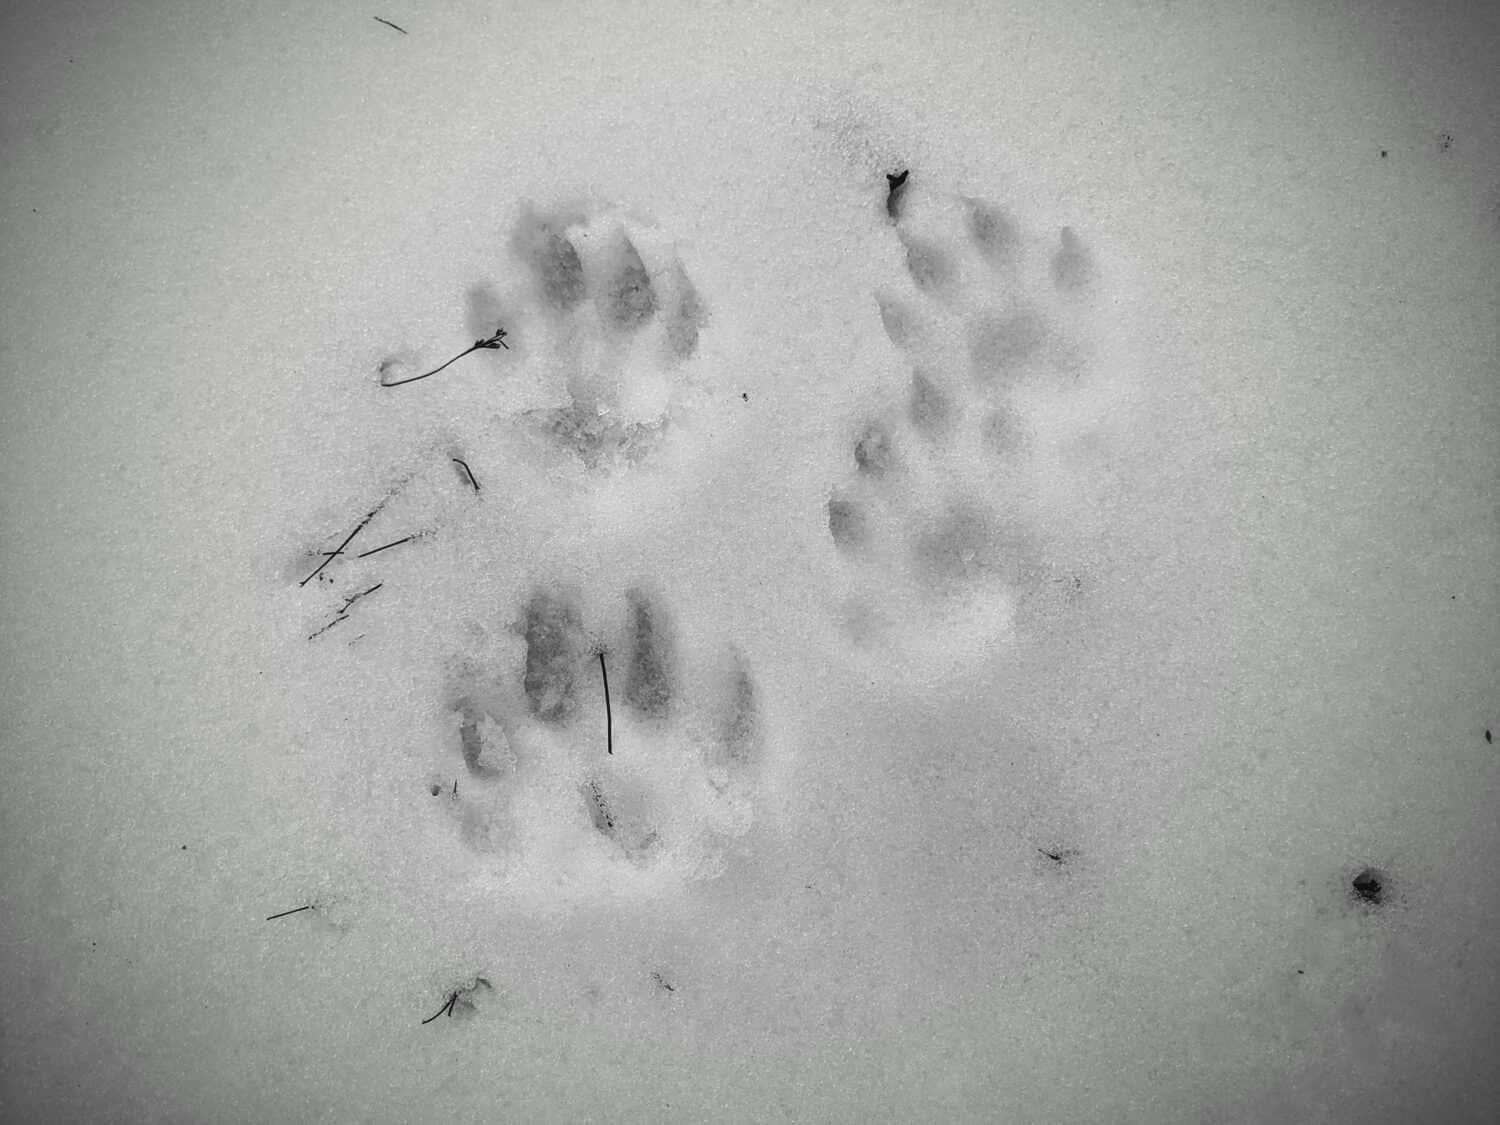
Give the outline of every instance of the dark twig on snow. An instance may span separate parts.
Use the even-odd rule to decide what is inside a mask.
[[[508,349],[508,345],[503,342],[507,333],[502,327],[489,337],[477,340],[470,347],[459,353],[438,367],[422,374],[390,382],[382,381],[380,385],[384,387],[394,387],[425,379],[437,374],[462,358],[478,350]]]
[[[601,670],[603,680],[604,696],[606,705],[607,727],[607,753],[612,755],[612,715],[606,667],[604,654],[602,650],[598,653]]]
[[[480,486],[468,464],[464,460],[454,457],[452,461],[462,467],[471,485],[476,493],[480,491]]]
[[[435,1013],[431,1016],[421,1021],[422,1026],[430,1023],[446,1013],[451,1019],[452,1011],[459,997],[459,993],[456,991],[450,994],[449,998],[443,1006]]]
[[[465,1005],[465,1013],[472,1012],[474,1007],[471,998],[478,989],[493,990],[491,982],[485,976],[475,976],[471,983],[461,986],[450,993],[446,1002],[432,1015],[421,1021],[422,1026],[428,1024],[445,1014],[451,1018],[461,998]]]
[[[404,35],[409,34],[406,30],[390,21],[378,16],[373,16],[372,19],[394,29]]]
[[[351,595],[345,600],[344,604],[329,623],[308,636],[308,640],[313,639],[342,622],[348,618],[348,611],[354,602],[376,591],[382,587],[384,583],[378,583],[368,588]]]
[[[417,538],[417,534],[413,534],[401,539],[364,552],[355,557],[362,559],[394,547],[411,541]]]
[[[304,906],[281,912],[267,917],[267,921],[278,919],[284,917],[305,911],[315,909],[314,905],[310,904]]]

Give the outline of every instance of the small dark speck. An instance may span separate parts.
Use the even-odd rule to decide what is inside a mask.
[[[181,850],[183,851],[187,851],[189,847],[185,844],[181,846]]]
[[[1446,152],[1450,150],[1452,146],[1454,138],[1451,134],[1445,132],[1440,135],[1438,141],[1438,150],[1441,152]]]
[[[441,786],[435,783],[430,786],[430,795],[436,796],[440,794],[441,790]]]
[[[901,218],[903,207],[903,199],[910,169],[894,174],[887,174],[888,186],[887,211],[888,215],[892,220],[897,221]]]
[[[1382,159],[1386,158],[1388,154],[1386,150],[1381,150],[1380,155]]]
[[[741,395],[743,401],[748,402],[749,397],[747,392]]]
[[[1378,905],[1382,902],[1384,894],[1384,877],[1378,872],[1370,868],[1365,868],[1356,875],[1352,881],[1352,887],[1355,895],[1360,901],[1374,905]]]
[[[1298,975],[1304,975],[1304,970],[1298,969],[1296,971]]]
[[[1485,740],[1487,744],[1492,743],[1492,732],[1488,727],[1484,733]]]

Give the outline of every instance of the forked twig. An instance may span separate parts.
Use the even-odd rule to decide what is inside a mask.
[[[446,1003],[435,1013],[431,1016],[421,1021],[422,1026],[432,1022],[445,1013],[451,1017],[452,1011],[460,994],[456,990],[450,996]]]
[[[451,1018],[459,1000],[464,999],[466,1013],[474,1009],[470,998],[481,987],[487,990],[493,990],[491,982],[485,977],[481,975],[473,978],[472,983],[459,987],[451,992],[446,1002],[432,1015],[420,1021],[422,1025],[428,1024],[445,1014]]]

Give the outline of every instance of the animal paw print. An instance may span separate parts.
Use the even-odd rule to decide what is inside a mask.
[[[474,650],[453,662],[446,710],[450,719],[429,786],[458,824],[461,839],[477,868],[516,895],[556,903],[605,891],[614,897],[652,897],[722,873],[731,845],[751,827],[765,768],[766,722],[758,681],[745,657],[732,648],[688,652],[665,597],[637,583],[615,599],[591,605],[576,589],[533,589],[507,630],[485,651]]]
[[[524,460],[554,481],[566,479],[577,489],[589,489],[630,469],[652,466],[664,469],[669,449],[690,443],[694,417],[707,398],[697,359],[711,313],[681,260],[676,242],[654,225],[617,208],[564,204],[541,208],[528,202],[520,208],[504,247],[500,284],[478,283],[468,294],[467,324],[475,343],[456,358],[487,351],[500,375],[488,389],[493,407],[481,424],[464,423],[471,445],[486,442],[512,451],[524,444]],[[449,368],[449,362],[433,368],[413,351],[388,356],[379,366],[379,381],[386,387],[404,387]]]
[[[1011,213],[981,199],[915,196],[894,178],[889,212],[905,278],[876,292],[875,307],[901,373],[898,385],[865,405],[847,429],[848,468],[827,499],[827,529],[841,566],[840,616],[857,647],[881,655],[902,678],[923,667],[941,676],[973,664],[1021,626],[1027,608],[1073,598],[1083,584],[1045,532],[1068,475],[1086,471],[1078,452],[1096,437],[1113,381],[1107,312],[1112,293],[1100,254],[1072,227],[1033,237]]]
[[[704,391],[693,364],[710,314],[671,241],[655,228],[617,211],[561,206],[544,211],[527,204],[517,219],[507,247],[522,279],[520,292],[494,302],[494,313],[519,306],[527,310],[519,322],[524,338],[514,394],[521,400],[513,416],[545,462],[571,457],[584,474],[604,478],[652,461],[687,424]],[[481,297],[471,297],[471,304],[486,305]]]

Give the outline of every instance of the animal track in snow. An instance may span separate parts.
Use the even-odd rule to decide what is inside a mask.
[[[526,388],[533,401],[515,415],[525,431],[540,445],[576,458],[585,473],[607,476],[649,461],[682,425],[702,391],[692,364],[710,314],[674,247],[658,230],[615,212],[563,206],[546,211],[524,207],[508,242],[512,259],[522,267],[537,315],[529,331],[538,339]]]
[[[696,360],[711,313],[680,258],[674,241],[653,224],[615,208],[570,203],[540,208],[528,202],[521,206],[503,246],[501,284],[479,284],[469,291],[468,327],[481,341],[503,327],[503,342],[487,348],[500,377],[494,381],[495,408],[484,428],[487,435],[531,444],[532,459],[555,476],[565,462],[594,484],[634,468],[660,463],[674,442],[680,445],[693,431],[691,420],[707,394]],[[389,356],[379,364],[380,381],[404,394],[430,392],[433,385],[413,378],[432,363],[409,351]]]
[[[651,558],[662,535],[657,516],[677,503],[684,466],[702,450],[699,413],[714,406],[703,353],[723,345],[721,325],[684,267],[675,241],[652,224],[616,208],[525,205],[504,239],[497,282],[469,290],[467,330],[482,340],[503,327],[505,347],[481,351],[427,379],[404,381],[434,365],[411,354],[385,360],[378,375],[392,401],[444,395],[483,407],[447,418],[386,476],[383,494],[297,560],[297,580],[321,566],[311,590],[328,604],[306,623],[323,645],[344,637],[427,665],[446,683],[437,756],[407,791],[455,830],[434,840],[459,867],[540,907],[604,896],[649,895],[714,877],[765,806],[767,708],[760,680],[732,640],[703,639],[678,614],[692,590],[672,585],[689,551],[681,544]]]
[[[927,196],[904,184],[900,209],[888,209],[905,277],[876,290],[875,312],[905,375],[899,388],[865,403],[846,429],[847,469],[830,490],[826,509],[828,533],[842,566],[839,612],[853,642],[866,651],[907,657],[892,664],[905,677],[918,665],[945,672],[982,658],[1017,629],[1028,608],[1059,605],[1077,596],[1085,581],[1048,537],[1066,503],[1077,505],[1105,430],[1118,383],[1109,309],[1117,298],[1100,253],[1071,226],[1033,236],[1011,212],[977,198]]]
[[[685,654],[666,599],[638,584],[588,607],[578,592],[562,588],[534,591],[488,653],[471,652],[453,662],[446,708],[451,725],[430,785],[458,825],[463,845],[484,872],[513,891],[538,890],[553,901],[606,885],[612,894],[652,894],[718,875],[730,846],[752,823],[765,761],[765,726],[757,679],[745,658],[730,646]],[[452,787],[442,779],[457,771]]]

